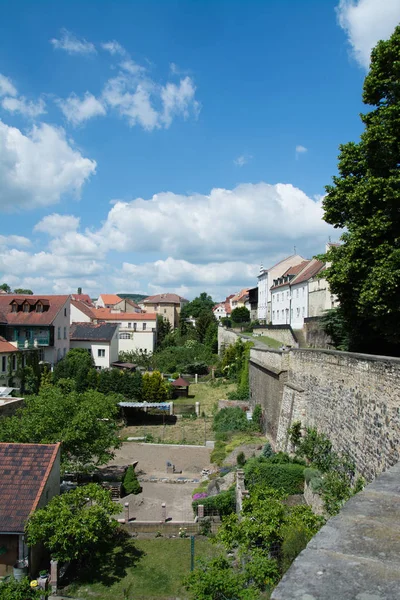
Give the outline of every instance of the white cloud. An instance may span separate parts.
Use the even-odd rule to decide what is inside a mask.
[[[72,215],[63,215],[55,213],[46,216],[34,226],[34,231],[40,231],[38,232],[46,233],[52,237],[58,237],[62,234],[78,230],[80,222],[80,218]]]
[[[242,167],[249,162],[252,158],[252,156],[250,155],[240,155],[233,161],[236,166],[241,167]]]
[[[34,118],[42,114],[46,114],[45,104],[42,98],[35,102],[31,101],[27,101],[25,97],[21,96],[19,98],[11,97],[4,97],[1,103],[3,108],[8,111],[14,113],[18,112],[28,117]]]
[[[49,253],[44,251],[33,254],[27,252],[13,249],[0,253],[0,272],[8,273],[12,273],[17,276],[36,275],[46,274],[46,278],[54,277],[55,278],[82,275],[86,276],[96,274],[102,271],[103,268],[101,264],[93,260],[84,260],[74,261],[70,260],[66,257]]]
[[[134,86],[135,90],[133,93],[129,91],[131,87],[129,78],[122,75],[112,79],[110,79],[107,83],[102,96],[109,106],[116,109],[121,116],[127,117],[130,127],[139,124],[145,129],[151,130],[158,126],[158,112],[152,107],[150,97],[150,91],[140,83]]]
[[[86,92],[82,100],[77,95],[73,93],[65,100],[59,99],[57,102],[68,121],[75,125],[77,125],[91,118],[98,116],[103,116],[106,114],[106,110],[103,104],[94,96],[90,93]]]
[[[354,56],[360,65],[366,69],[368,68],[370,61],[370,55],[371,51],[378,41],[382,39],[388,39],[393,32],[394,28],[400,22],[400,4],[399,0],[340,0],[337,10],[339,24],[346,32],[353,50]]]
[[[112,55],[119,55],[124,56],[127,54],[126,51],[117,41],[114,40],[109,42],[101,44],[102,48],[107,51]]]
[[[5,235],[0,235],[0,248],[8,246],[27,247],[31,246],[31,241],[27,238],[23,236],[15,235],[3,236]]]
[[[15,87],[12,83],[10,79],[0,73],[0,97],[3,96],[16,96],[17,94],[17,90]]]
[[[334,229],[322,221],[322,203],[309,198],[303,191],[289,184],[242,184],[232,190],[215,188],[207,195],[179,195],[168,192],[158,194],[146,201],[140,198],[127,202],[119,201],[112,207],[104,224],[99,231],[87,234],[101,247],[122,252],[152,252],[198,262],[236,260],[242,260],[245,256],[247,262],[264,255],[267,249],[273,248],[274,253],[285,252],[293,246],[293,240],[306,251],[319,249]]]
[[[306,153],[308,150],[307,148],[301,145],[297,145],[295,149],[296,160],[301,154],[302,154]]]
[[[174,115],[181,115],[184,119],[188,118],[191,112],[197,117],[200,110],[200,104],[195,99],[195,94],[196,88],[191,78],[187,76],[183,79],[181,79],[179,85],[172,83],[167,83],[161,90],[161,98],[163,105],[163,109],[162,120],[167,128],[169,127]]]
[[[79,39],[66,29],[61,30],[61,35],[60,39],[54,38],[50,40],[50,42],[54,48],[59,49],[65,50],[69,54],[81,54],[85,55],[92,54],[96,53],[96,49],[93,43],[89,42],[84,39]]]
[[[79,197],[83,184],[96,171],[96,162],[85,157],[67,141],[64,130],[43,123],[39,126],[34,126],[26,136],[18,129],[7,125],[0,121],[0,209],[11,211],[22,207],[30,209],[57,203],[63,195],[67,194]]]

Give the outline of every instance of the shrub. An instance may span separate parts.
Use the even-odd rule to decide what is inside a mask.
[[[270,443],[268,441],[264,446],[262,450],[261,455],[266,458],[270,458],[275,454]]]
[[[192,504],[193,510],[195,515],[197,515],[197,508],[199,504],[202,504],[206,513],[213,511],[218,512],[220,517],[229,515],[234,512],[236,508],[235,493],[235,489],[230,489],[214,496],[210,496],[202,499],[193,501]]]
[[[245,466],[245,479],[249,488],[255,485],[260,485],[283,490],[286,494],[296,494],[303,493],[304,489],[304,467],[300,465],[288,463],[289,464],[273,464],[264,459],[257,458],[248,460]]]
[[[281,532],[283,539],[281,547],[282,559],[282,569],[285,573],[293,561],[306,546],[310,538],[309,533],[305,525],[301,523],[294,524],[293,522],[288,525],[283,527]]]
[[[335,455],[332,451],[332,444],[329,439],[324,433],[320,433],[314,428],[307,428],[305,437],[301,441],[299,445],[298,452],[299,456],[304,456],[319,469],[323,472],[329,471],[333,466],[335,459]]]
[[[213,426],[214,431],[218,432],[239,431],[245,431],[249,429],[247,418],[245,412],[241,408],[237,407],[230,408],[224,408],[214,415]]]
[[[257,404],[254,408],[252,417],[254,428],[257,432],[258,431],[262,432],[263,427],[262,424],[262,410],[261,405]]]
[[[243,467],[244,466],[246,462],[246,458],[244,452],[242,451],[237,455],[236,460],[237,464],[239,467]]]
[[[139,494],[142,490],[136,474],[132,465],[128,467],[123,480],[123,487],[126,494]]]

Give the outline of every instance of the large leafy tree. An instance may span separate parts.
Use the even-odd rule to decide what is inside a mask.
[[[7,283],[4,283],[0,284],[0,290],[1,290],[7,293],[11,293],[11,288]]]
[[[231,317],[231,319],[235,324],[249,322],[250,320],[250,313],[249,311],[246,307],[242,306],[236,308],[232,310]]]
[[[181,311],[181,318],[185,318],[192,317],[197,318],[202,312],[207,311],[211,311],[215,304],[211,296],[206,293],[207,292],[202,292],[199,296],[195,298],[190,302],[184,305]]]
[[[120,511],[120,506],[114,503],[111,499],[110,493],[96,484],[89,484],[55,497],[49,502],[45,508],[35,511],[28,521],[26,528],[28,546],[32,546],[38,543],[43,543],[54,559],[64,562],[80,559],[100,551],[102,545],[110,541],[118,525],[116,520],[110,517]]]
[[[33,291],[29,289],[23,288],[18,288],[14,290],[15,295],[16,294],[27,295],[33,295]]]
[[[372,109],[360,116],[365,128],[358,143],[350,142],[340,146],[338,170],[339,174],[333,178],[333,185],[327,186],[327,195],[324,200],[324,219],[337,228],[345,228],[341,245],[330,249],[324,259],[331,263],[326,273],[331,289],[339,298],[344,326],[348,333],[348,349],[368,352],[400,354],[400,304],[399,300],[400,274],[400,25],[388,41],[380,41],[372,52],[370,69],[365,79],[363,91],[363,102]]]
[[[92,389],[82,394],[68,390],[68,386],[59,387],[50,385],[42,385],[39,395],[27,397],[25,401],[25,407],[20,409],[15,416],[0,419],[0,441],[5,442],[36,443],[50,443],[61,442],[61,460],[64,468],[89,469],[108,462],[113,456],[113,451],[120,443],[117,437],[117,427],[116,420],[118,412],[118,395],[104,395]]]
[[[77,391],[83,391],[89,387],[92,387],[91,371],[94,370],[94,362],[91,353],[82,348],[75,348],[70,350],[62,360],[57,363],[54,370],[54,381],[58,381],[60,379],[69,378],[74,379]]]

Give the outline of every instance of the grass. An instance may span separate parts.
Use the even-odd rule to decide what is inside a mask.
[[[136,561],[134,566],[127,566],[123,577],[119,578],[109,586],[109,582],[95,581],[89,583],[85,582],[80,584],[76,582],[69,586],[66,592],[84,600],[169,600],[178,597],[184,600],[188,598],[187,593],[182,585],[182,580],[190,571],[190,538],[183,539],[177,538],[157,538],[153,539],[135,539],[133,543],[140,557]],[[221,552],[221,548],[204,538],[195,538],[195,557],[212,558],[216,556]]]
[[[271,348],[277,349],[282,346],[282,342],[276,340],[268,336],[263,335],[261,336],[254,336],[253,334],[250,336],[268,346],[273,347]]]
[[[236,385],[217,380],[215,383],[210,382],[194,384],[190,386],[190,398],[180,398],[173,401],[179,404],[193,404],[198,401],[200,402],[200,413],[205,413],[206,417],[200,417],[196,419],[179,418],[175,424],[157,425],[130,425],[122,429],[120,434],[121,438],[125,440],[129,437],[144,437],[148,435],[152,436],[154,442],[183,444],[204,445],[206,440],[215,440],[215,435],[212,429],[213,413],[213,409],[219,399],[226,399],[229,392],[236,389]]]

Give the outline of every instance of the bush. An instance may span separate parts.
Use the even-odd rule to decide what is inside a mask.
[[[142,490],[136,474],[134,470],[133,466],[129,466],[124,477],[123,482],[123,487],[126,494],[139,494]]]
[[[261,455],[265,458],[270,458],[275,454],[270,443],[268,441],[264,446],[262,450]]]
[[[303,493],[304,489],[304,467],[300,465],[288,463],[289,464],[276,464],[268,462],[266,459],[255,458],[248,460],[245,466],[245,478],[247,486],[251,488],[256,485],[264,486],[282,490],[289,495]]]
[[[254,428],[257,431],[262,432],[263,428],[262,417],[262,410],[261,405],[257,404],[256,404],[254,408],[252,417]]]
[[[223,462],[226,457],[226,445],[224,442],[220,441],[216,441],[214,447],[214,448],[210,456],[210,461],[220,466]]]
[[[193,501],[192,504],[193,510],[195,515],[197,515],[197,508],[199,504],[204,506],[205,513],[213,511],[218,512],[220,517],[228,515],[235,512],[236,508],[235,493],[235,489],[230,489],[230,490],[222,492],[219,494],[198,500]]]
[[[237,455],[236,460],[237,464],[239,467],[243,467],[244,466],[246,462],[246,458],[244,452],[242,451]]]
[[[245,431],[249,429],[249,426],[245,412],[241,408],[237,407],[230,408],[224,408],[214,415],[213,426],[214,431],[218,432],[239,431]]]

